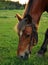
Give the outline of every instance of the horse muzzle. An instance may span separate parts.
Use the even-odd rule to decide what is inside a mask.
[[[18,56],[19,59],[28,60],[26,59],[30,58],[30,56],[31,52],[27,53],[26,51],[24,54]]]

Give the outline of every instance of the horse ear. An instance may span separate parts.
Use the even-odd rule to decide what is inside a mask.
[[[22,17],[18,14],[17,13],[15,17],[17,17],[19,21],[19,23],[22,19]]]

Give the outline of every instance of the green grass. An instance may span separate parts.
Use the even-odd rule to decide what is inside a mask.
[[[42,57],[38,57],[36,54],[37,52],[40,48],[44,39],[44,33],[48,27],[48,14],[46,12],[44,13],[43,14],[40,21],[38,33],[39,35],[38,34],[39,38],[39,41],[37,45],[32,49],[32,53],[30,58],[29,59],[24,61],[25,60],[21,60],[17,58],[17,54],[16,53],[18,45],[18,36],[16,32],[14,31],[14,27],[17,23],[18,21],[15,17],[16,12],[17,13],[20,13],[22,16],[23,10],[0,10],[0,65],[48,65],[48,52],[46,52],[45,56]]]

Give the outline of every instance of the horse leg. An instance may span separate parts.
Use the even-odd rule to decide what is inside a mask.
[[[39,55],[44,55],[47,50],[48,38],[48,29],[47,29],[45,34],[45,38],[43,43],[39,51],[38,52]]]

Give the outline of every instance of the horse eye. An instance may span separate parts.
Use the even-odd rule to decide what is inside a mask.
[[[30,37],[29,33],[28,35],[27,33],[26,37]]]

